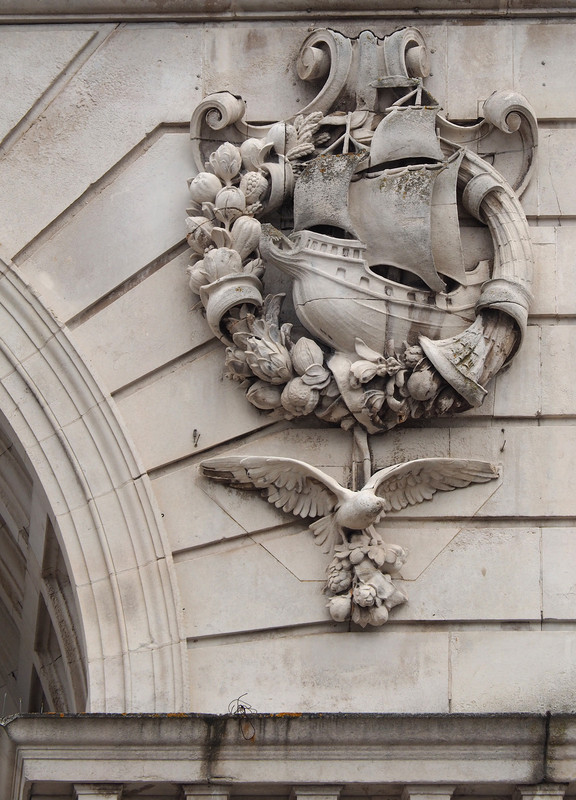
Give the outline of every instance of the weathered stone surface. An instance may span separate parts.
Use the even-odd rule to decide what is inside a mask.
[[[136,386],[131,392],[118,397],[118,404],[129,426],[147,468],[153,468],[203,450],[234,437],[269,425],[268,420],[245,401],[244,393],[237,384],[226,381],[226,392],[222,391],[225,370],[220,346],[216,346],[207,353],[194,359],[187,359],[168,372],[159,373],[140,387]],[[200,436],[194,448],[195,429]],[[215,417],[221,421],[215,429],[213,422]]]
[[[229,702],[247,691],[247,701],[259,710],[272,713],[285,712],[317,711],[328,708],[336,708],[340,711],[370,712],[375,708],[387,708],[389,712],[410,713],[418,709],[436,713],[448,710],[448,633],[388,632],[385,627],[372,634],[342,632],[337,635],[333,633],[274,636],[249,642],[201,643],[189,645],[191,679],[196,680],[196,692],[192,699],[192,708],[197,711],[207,708],[225,712]],[[333,669],[338,662],[338,673]]]
[[[517,712],[536,711],[568,712],[572,706],[571,698],[576,686],[576,667],[575,660],[576,634],[566,631],[509,631],[461,631],[451,635],[452,711],[457,712],[477,712],[481,707],[485,712],[501,713],[513,709]]]
[[[63,89],[36,124],[20,138],[0,167],[1,185],[20,187],[0,200],[0,214],[4,221],[2,243],[9,254],[17,252],[67,208],[159,125],[176,122],[186,124],[200,91],[202,28],[194,27],[187,29],[150,27],[115,29],[93,56]],[[135,202],[143,202],[144,195]]]
[[[576,593],[576,560],[575,529],[571,526],[560,528],[549,527],[542,530],[542,573],[543,619],[551,619],[567,620],[573,618]]]
[[[118,389],[210,340],[213,335],[202,316],[194,307],[194,299],[187,291],[186,269],[189,259],[188,254],[180,254],[112,302],[107,304],[74,328],[72,335],[75,342],[111,391]]]
[[[188,201],[186,181],[193,169],[189,151],[190,147],[187,134],[163,129],[148,147],[142,147],[136,159],[123,170],[106,186],[91,193],[86,204],[72,215],[67,225],[59,229],[27,259],[20,262],[22,273],[29,279],[33,279],[46,302],[58,318],[64,321],[86,308],[160,257],[184,239],[185,233],[183,209]],[[107,234],[118,225],[124,234],[117,239]]]
[[[14,128],[32,107],[53,84],[94,36],[95,30],[53,29],[49,30],[19,29],[5,26],[0,32],[0,81],[3,88],[4,101],[0,118],[0,142]]]

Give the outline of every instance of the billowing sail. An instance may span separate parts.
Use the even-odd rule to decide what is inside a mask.
[[[445,168],[443,164],[408,167],[385,171],[374,177],[364,177],[350,185],[350,211],[355,229],[360,240],[367,243],[366,260],[368,267],[384,265],[406,270],[418,276],[434,291],[443,292],[446,288],[435,267],[432,249],[431,226],[431,207],[434,184],[438,176]]]
[[[324,225],[340,228],[355,236],[355,232],[348,208],[349,201],[348,194],[351,178],[360,163],[367,158],[367,151],[356,153],[332,154],[318,157],[307,163],[296,182],[294,190],[294,230],[310,229]]]

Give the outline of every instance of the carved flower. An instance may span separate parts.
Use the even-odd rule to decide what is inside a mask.
[[[367,346],[361,339],[357,338],[355,342],[355,347],[357,354],[362,357],[351,365],[351,374],[350,383],[353,388],[359,388],[361,385],[370,381],[377,376],[382,377],[396,374],[402,368],[400,363],[394,356],[386,357],[381,355]]]
[[[356,604],[362,607],[370,607],[376,604],[376,590],[373,585],[366,583],[360,583],[354,588],[353,595],[353,599]]]
[[[215,199],[214,210],[215,216],[222,222],[228,225],[239,217],[243,215],[246,209],[246,202],[244,194],[238,188],[231,186],[226,186],[218,192]]]
[[[204,202],[213,202],[217,194],[223,186],[220,180],[215,174],[205,172],[201,172],[189,182],[189,187],[192,198],[195,202],[201,204]]]
[[[218,248],[218,249],[207,252],[202,262],[198,262],[197,267],[202,263],[202,268],[208,276],[211,282],[231,274],[242,272],[242,262],[239,254],[234,250],[227,248]]]
[[[240,151],[237,147],[227,141],[219,147],[216,151],[211,154],[209,158],[210,164],[216,176],[228,184],[237,176],[240,171],[242,160]]]
[[[286,347],[281,344],[270,339],[259,338],[252,336],[247,339],[247,346],[246,359],[254,375],[262,380],[275,384],[284,384],[292,378],[292,370],[290,356]]]
[[[261,410],[273,410],[281,407],[281,390],[279,386],[259,380],[254,383],[246,392],[246,396],[250,403]]]
[[[214,224],[204,217],[186,217],[186,224],[188,232],[186,239],[189,245],[196,253],[203,255],[206,250],[214,246],[211,236]]]
[[[351,598],[348,596],[336,596],[331,598],[328,604],[329,612],[332,619],[338,622],[343,622],[349,618],[351,610]]]
[[[304,382],[303,378],[298,376],[288,382],[282,394],[282,405],[292,416],[304,416],[311,413],[316,407],[319,401],[320,395],[319,390],[309,386]]]
[[[227,369],[227,377],[240,382],[252,377],[253,374],[246,360],[246,356],[244,350],[236,346],[226,347],[225,365]]]
[[[406,342],[405,346],[405,350],[402,357],[404,362],[407,367],[412,369],[416,367],[419,362],[421,361],[424,356],[422,348],[418,345],[413,345],[409,346]]]

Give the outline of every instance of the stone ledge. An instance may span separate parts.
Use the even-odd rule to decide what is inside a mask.
[[[126,20],[204,21],[209,22],[230,19],[307,19],[345,17],[359,18],[371,16],[381,19],[403,17],[419,19],[446,16],[487,18],[576,16],[576,9],[572,0],[558,0],[547,8],[533,0],[510,0],[504,4],[499,0],[479,0],[472,9],[468,0],[420,0],[416,7],[412,0],[396,0],[393,6],[384,8],[379,0],[356,0],[352,8],[349,0],[290,0],[278,8],[277,0],[127,0],[121,3],[114,0],[4,0],[0,16],[0,22],[52,22]]]
[[[11,743],[26,780],[94,781],[99,780],[126,782],[139,779],[145,761],[147,780],[182,782],[205,781],[276,786],[311,783],[363,784],[393,789],[393,785],[413,783],[498,786],[511,794],[516,785],[565,780],[574,776],[574,752],[576,745],[576,715],[497,714],[491,715],[292,714],[272,715],[21,715],[0,722],[0,744]]]

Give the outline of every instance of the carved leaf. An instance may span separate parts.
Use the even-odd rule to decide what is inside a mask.
[[[385,500],[385,511],[397,511],[409,505],[414,505],[432,498],[437,491],[449,491],[476,483],[486,482],[499,477],[499,470],[497,466],[488,462],[462,459],[438,458],[419,459],[390,467],[376,472],[367,483],[363,489],[372,489],[374,493]]]

